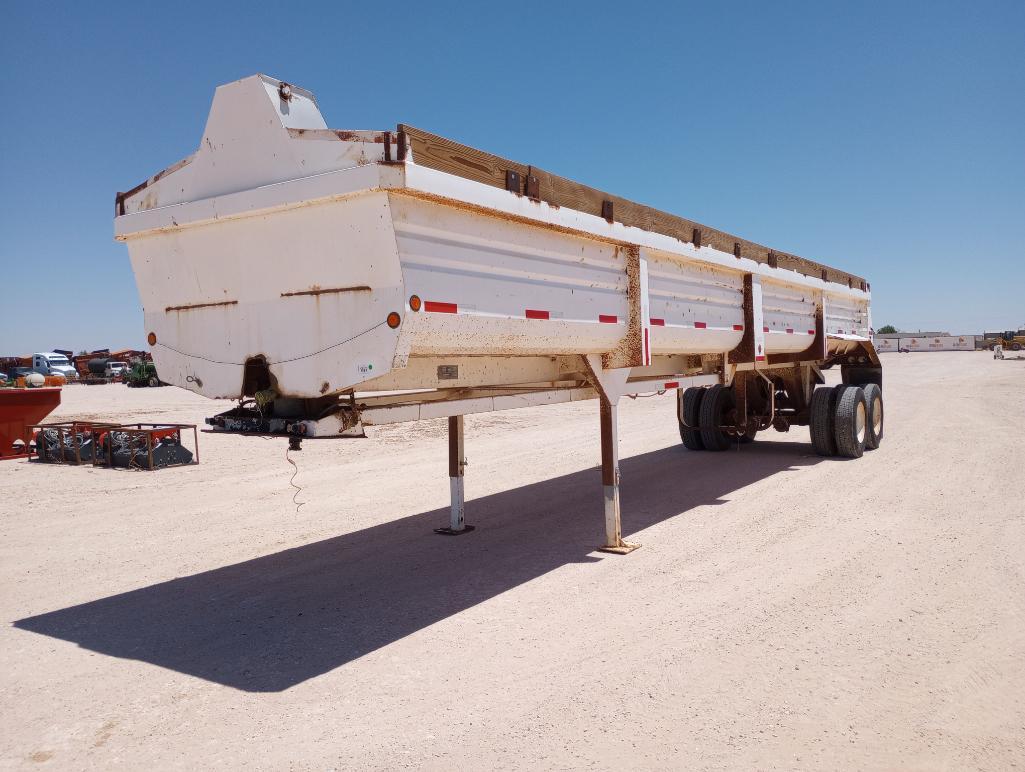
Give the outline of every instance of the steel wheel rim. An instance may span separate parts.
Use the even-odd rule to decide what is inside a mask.
[[[883,415],[881,398],[877,397],[873,400],[873,411],[872,422],[873,432],[875,436],[878,436],[881,432],[883,421]]]
[[[864,402],[859,402],[856,412],[856,436],[859,444],[865,442],[866,430],[866,410]]]

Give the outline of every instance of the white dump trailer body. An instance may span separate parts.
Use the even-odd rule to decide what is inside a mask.
[[[611,404],[623,394],[719,384],[728,388],[741,373],[796,372],[804,403],[815,384],[814,364],[834,358],[851,367],[879,365],[870,341],[870,293],[865,281],[737,240],[727,250],[723,233],[681,228],[685,221],[611,197],[584,211],[600,192],[407,128],[391,132],[328,130],[311,93],[272,78],[257,75],[218,88],[198,151],[116,199],[115,237],[127,244],[143,305],[147,336],[161,379],[211,398],[260,397],[260,429],[312,437],[352,434],[364,425],[598,396]],[[271,401],[283,417],[277,424],[266,423]]]

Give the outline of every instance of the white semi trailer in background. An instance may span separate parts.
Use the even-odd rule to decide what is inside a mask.
[[[976,351],[975,335],[949,336],[933,336],[927,337],[908,334],[897,337],[875,338],[873,342],[878,353],[892,352],[939,351]]]
[[[721,451],[764,430],[810,425],[812,442],[820,454],[858,457],[882,438],[881,366],[871,340],[870,289],[865,280],[617,197],[401,124],[395,132],[329,130],[310,92],[259,74],[218,88],[198,152],[116,198],[115,236],[128,247],[144,310],[148,342],[163,380],[212,398],[238,398],[239,407],[207,420],[216,431],[282,435],[295,446],[304,438],[360,436],[364,426],[447,417],[450,431],[451,523],[439,532],[463,534],[463,423],[466,414],[595,398],[599,400],[607,549],[628,552],[620,533],[617,404],[627,394],[675,392],[682,443],[691,450]],[[843,385],[825,389],[820,367],[840,363]]]

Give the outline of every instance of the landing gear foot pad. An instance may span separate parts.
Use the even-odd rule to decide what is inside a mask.
[[[475,530],[475,526],[469,525],[464,525],[463,529],[457,530],[453,529],[450,527],[438,528],[434,529],[434,533],[441,535],[452,536],[458,536]]]
[[[639,544],[622,541],[619,546],[611,546],[605,545],[598,547],[598,551],[615,554],[625,555],[637,549],[642,545]]]

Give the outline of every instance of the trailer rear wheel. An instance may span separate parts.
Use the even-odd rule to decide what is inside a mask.
[[[701,401],[699,422],[701,438],[704,448],[713,451],[724,451],[730,448],[732,437],[720,428],[723,424],[727,413],[735,407],[735,397],[732,389],[716,384],[707,389]]]
[[[820,387],[813,390],[810,406],[810,431],[813,448],[818,455],[828,457],[836,454],[836,444],[834,436],[834,417],[836,398],[836,389],[828,387]]]
[[[868,430],[868,413],[864,390],[860,387],[851,385],[843,385],[836,387],[838,393],[834,415],[835,436],[838,455],[849,458],[860,458],[864,452]]]
[[[884,415],[881,388],[876,384],[868,384],[862,387],[865,395],[867,410],[867,428],[865,444],[866,449],[876,449],[880,446],[883,435],[884,423]]]
[[[681,439],[685,447],[690,450],[699,451],[704,449],[700,429],[700,406],[706,390],[700,387],[691,387],[684,390],[681,397],[681,404],[680,415],[682,419],[679,426]]]

